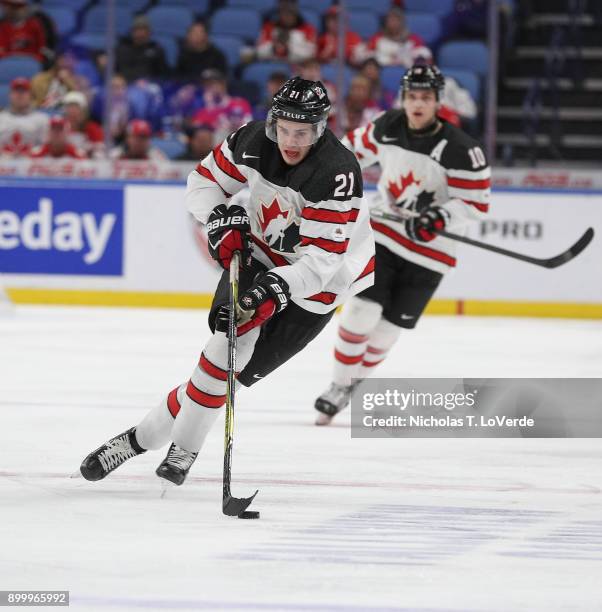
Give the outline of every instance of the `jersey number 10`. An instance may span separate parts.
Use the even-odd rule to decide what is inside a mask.
[[[468,154],[472,163],[472,168],[474,169],[478,168],[482,166],[486,166],[487,163],[483,152],[480,147],[475,147],[468,150]]]

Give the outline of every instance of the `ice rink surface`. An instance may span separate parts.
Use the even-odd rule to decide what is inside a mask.
[[[314,428],[313,399],[328,384],[335,324],[280,371],[238,396],[232,492],[241,497],[261,489],[251,508],[262,512],[260,521],[243,521],[220,514],[224,419],[219,420],[184,486],[170,490],[162,500],[154,471],[165,452],[148,453],[129,462],[104,481],[95,484],[71,477],[88,451],[136,423],[164,394],[190,375],[208,332],[203,311],[20,307],[14,317],[0,320],[0,589],[69,589],[72,610],[254,610],[289,611],[405,610],[426,611],[602,610],[602,447],[598,439],[350,439],[347,413],[331,428]],[[403,337],[377,375],[395,377],[598,377],[602,370],[602,322],[587,321],[428,317]]]

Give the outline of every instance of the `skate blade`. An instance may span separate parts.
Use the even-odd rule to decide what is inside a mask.
[[[84,478],[79,470],[70,475],[69,478],[74,479],[79,479]]]
[[[316,417],[315,421],[315,425],[318,426],[325,426],[329,425],[332,421],[334,417],[332,416],[327,415],[323,413],[319,413]]]
[[[162,478],[160,478],[160,489],[161,487],[160,499],[164,499],[166,496],[167,492],[176,488],[177,488],[177,485],[176,485],[170,481]]]

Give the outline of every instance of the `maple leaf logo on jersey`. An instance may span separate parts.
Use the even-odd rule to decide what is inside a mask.
[[[262,202],[258,214],[261,231],[265,242],[273,250],[284,253],[294,253],[296,246],[300,243],[299,232],[299,225],[294,220],[291,210],[282,209],[277,197],[274,198],[269,206]]]
[[[417,197],[420,192],[419,188],[422,182],[422,181],[415,178],[411,170],[407,175],[401,175],[399,183],[396,181],[389,181],[387,187],[397,205],[402,206],[411,206],[413,202]]]

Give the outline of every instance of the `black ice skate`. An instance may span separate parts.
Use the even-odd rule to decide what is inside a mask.
[[[337,413],[343,410],[349,403],[354,390],[358,385],[360,381],[356,380],[355,382],[349,385],[340,385],[336,383],[331,383],[330,387],[317,398],[314,404],[315,409],[319,412],[316,418],[315,424],[320,426],[329,424]]]
[[[166,457],[156,470],[156,474],[161,478],[165,479],[179,486],[183,484],[192,465],[198,456],[198,452],[193,452],[187,451],[172,443]]]
[[[116,436],[100,447],[91,453],[85,458],[80,467],[80,471],[82,475],[86,480],[93,481],[101,480],[130,458],[146,452],[137,442],[135,436],[135,428],[132,428]]]

